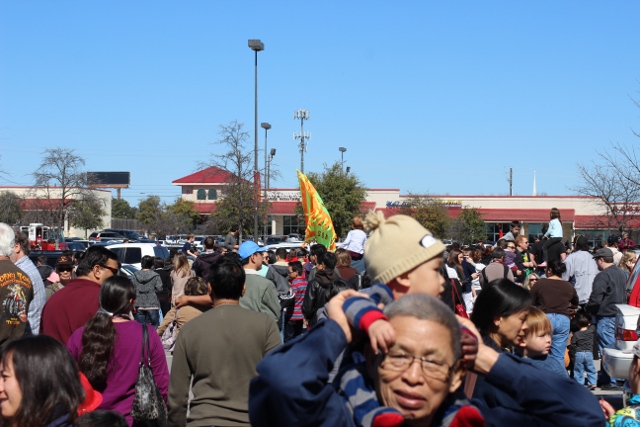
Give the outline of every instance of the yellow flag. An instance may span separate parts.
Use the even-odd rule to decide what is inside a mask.
[[[304,174],[297,170],[299,182],[306,227],[305,234],[305,242],[310,242],[315,240],[318,243],[322,244],[328,249],[333,251],[336,247],[335,243],[336,239],[335,230],[330,216],[320,196]]]

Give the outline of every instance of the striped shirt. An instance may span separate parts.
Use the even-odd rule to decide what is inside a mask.
[[[302,307],[307,286],[307,281],[301,278],[295,278],[291,283],[291,289],[295,295],[295,299],[293,311],[290,320],[295,321],[300,321],[305,319],[302,313]]]

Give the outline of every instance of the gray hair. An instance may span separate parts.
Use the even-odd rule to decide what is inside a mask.
[[[414,317],[420,320],[429,320],[444,326],[451,334],[451,347],[456,361],[461,357],[461,335],[460,326],[452,310],[439,299],[430,295],[420,294],[410,294],[402,297],[390,304],[386,306],[384,312],[389,320],[396,316],[407,316]]]
[[[12,228],[8,224],[4,223],[0,223],[0,256],[10,256],[13,254],[15,243],[15,234]]]

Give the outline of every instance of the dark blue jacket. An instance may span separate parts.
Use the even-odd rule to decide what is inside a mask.
[[[258,375],[250,382],[249,415],[252,427],[273,426],[312,426],[351,427],[355,425],[350,413],[333,385],[328,383],[328,375],[335,359],[346,346],[346,340],[342,330],[334,320],[328,320],[318,323],[309,333],[289,342],[270,353],[257,366]],[[564,426],[604,427],[605,418],[597,400],[592,393],[572,379],[539,369],[526,360],[503,353],[485,379],[487,383],[513,397],[519,408],[497,407],[490,408],[481,401],[473,401],[485,417],[487,426],[515,426],[519,427]]]

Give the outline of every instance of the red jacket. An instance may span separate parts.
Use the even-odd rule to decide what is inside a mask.
[[[100,284],[86,279],[79,278],[72,280],[63,288],[53,294],[45,305],[42,312],[40,333],[54,337],[66,345],[73,332],[84,325],[99,310],[99,304]]]

